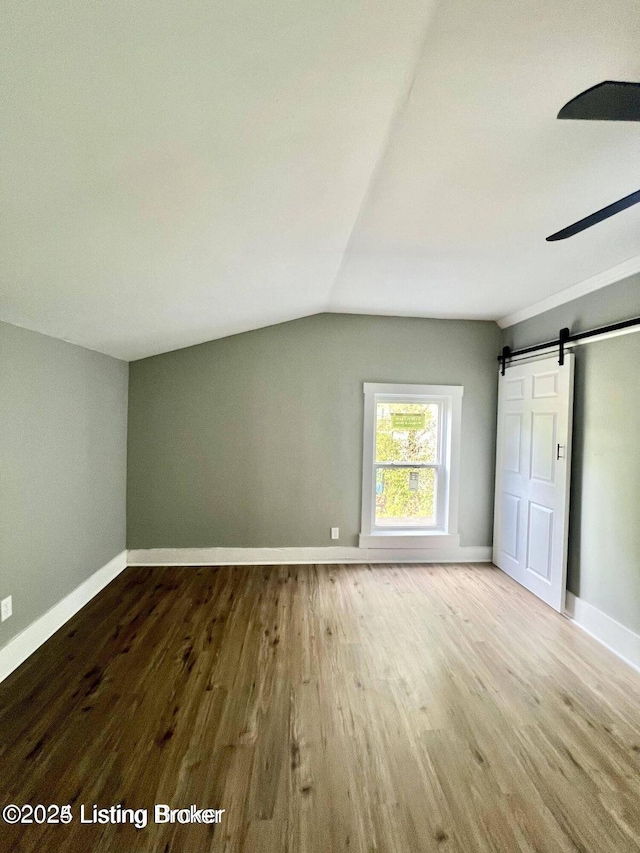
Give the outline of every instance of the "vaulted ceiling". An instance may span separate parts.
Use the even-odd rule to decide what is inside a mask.
[[[0,37],[0,319],[60,337],[128,360],[322,311],[499,319],[640,254],[640,208],[633,208],[567,241],[546,244],[545,236],[640,187],[640,124],[560,121],[554,116],[577,93],[605,79],[640,80],[640,19],[636,0],[532,0],[526,4],[505,0],[327,0],[318,4],[303,0],[105,0],[101,3],[6,0]]]

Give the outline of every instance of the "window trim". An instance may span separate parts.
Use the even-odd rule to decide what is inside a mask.
[[[460,448],[463,386],[363,383],[364,404],[363,468],[360,547],[392,548],[403,547],[439,547],[443,543],[459,545],[458,520]],[[437,402],[441,405],[444,416],[441,426],[441,452],[445,455],[444,466],[447,472],[446,483],[438,483],[438,502],[444,497],[444,506],[437,508],[439,525],[431,528],[392,528],[384,529],[374,525],[375,498],[374,493],[376,407],[378,401],[392,402],[394,398],[405,399],[412,396],[419,397],[415,402]],[[443,467],[429,464],[421,467]]]

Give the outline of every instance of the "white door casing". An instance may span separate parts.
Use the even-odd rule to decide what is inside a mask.
[[[556,610],[563,612],[565,600],[568,533],[574,367],[574,354],[565,354],[565,364],[560,366],[556,357],[512,365],[499,380],[498,417],[493,559],[496,565]]]

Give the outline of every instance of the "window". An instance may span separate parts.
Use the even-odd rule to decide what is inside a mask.
[[[457,489],[462,394],[462,386],[386,385],[364,383],[365,400],[362,527],[359,545],[366,547],[420,546],[457,539]]]

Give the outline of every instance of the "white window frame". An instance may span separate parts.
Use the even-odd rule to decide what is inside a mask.
[[[364,424],[362,506],[361,531],[359,541],[360,547],[375,548],[408,548],[439,547],[444,544],[459,546],[458,515],[460,448],[463,386],[364,383]],[[425,464],[409,465],[402,463],[403,467],[421,467],[438,469],[437,521],[434,527],[388,528],[375,525],[375,469],[381,465],[375,461],[375,438],[377,406],[378,402],[403,402],[436,403],[440,408],[440,438],[441,458],[438,464]]]

